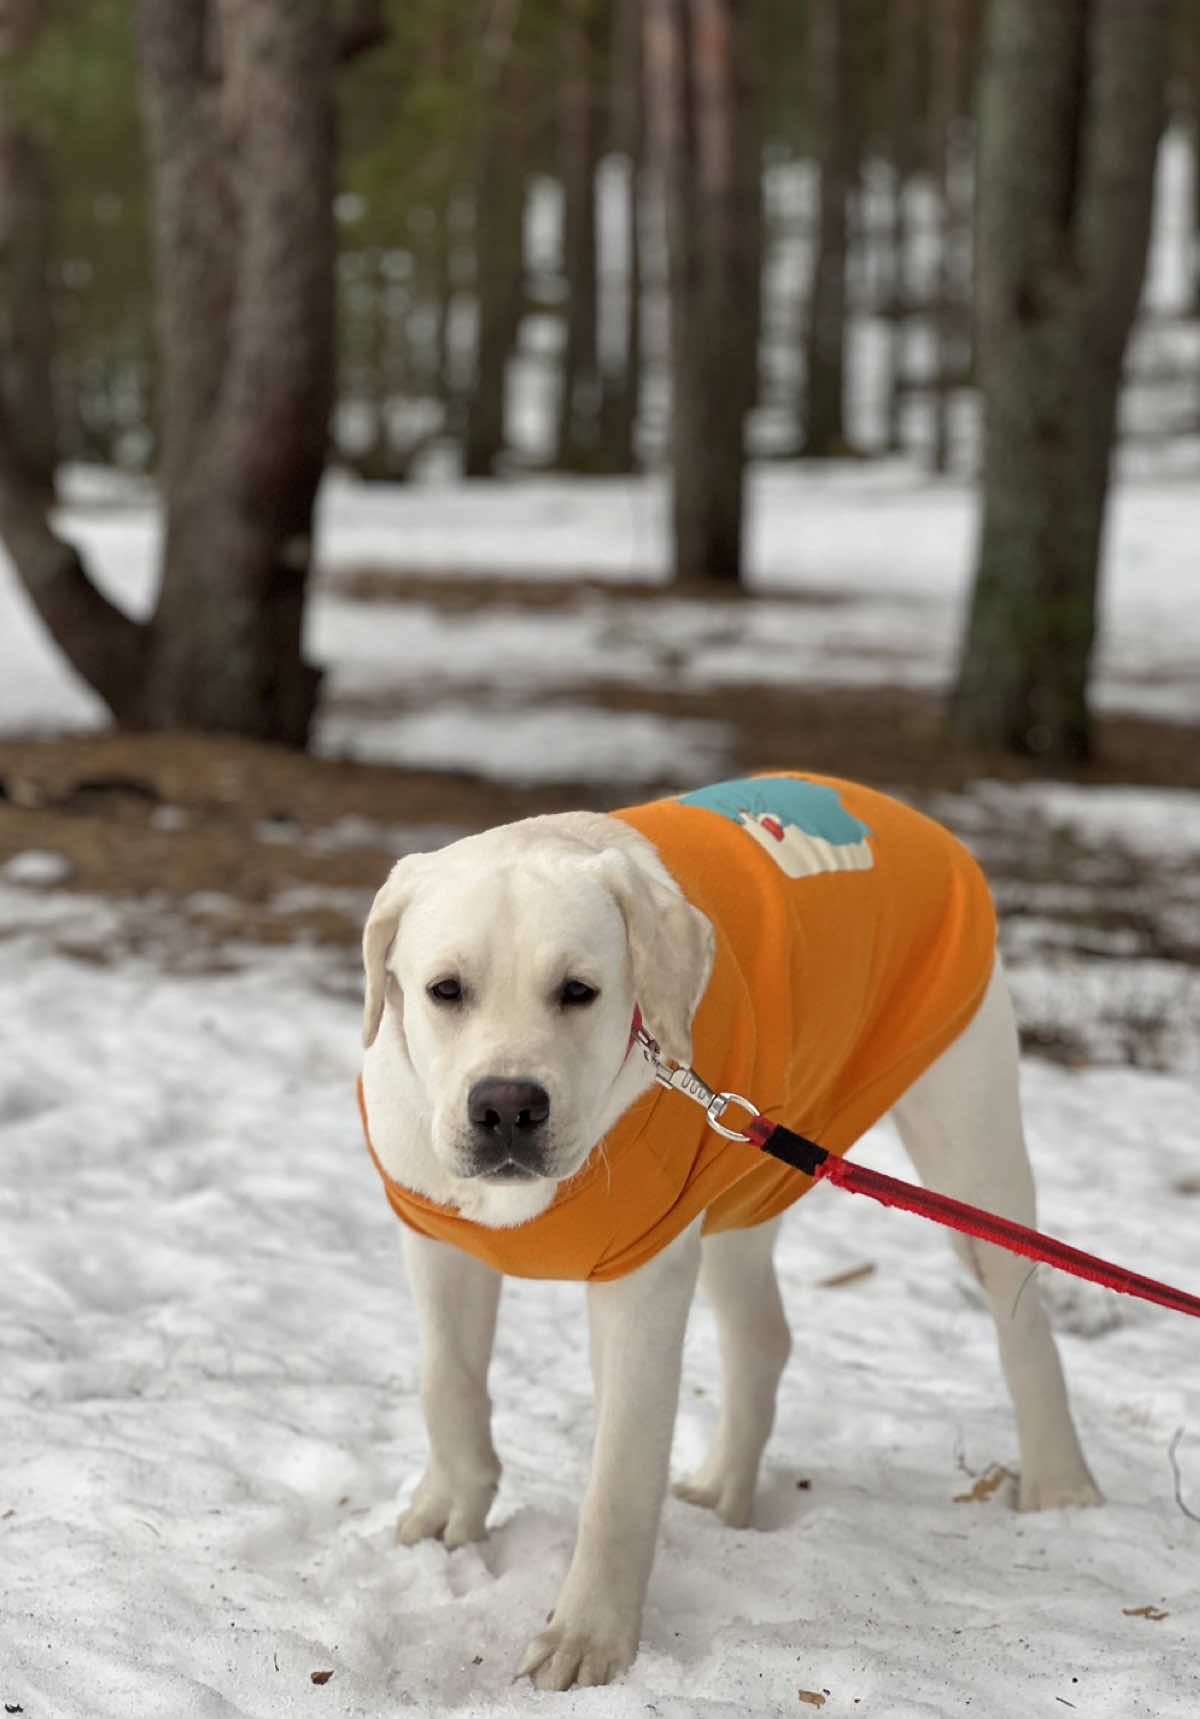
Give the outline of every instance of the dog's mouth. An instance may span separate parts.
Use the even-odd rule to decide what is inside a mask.
[[[531,1166],[509,1157],[502,1162],[479,1171],[476,1179],[488,1183],[513,1183],[540,1179],[540,1172]]]

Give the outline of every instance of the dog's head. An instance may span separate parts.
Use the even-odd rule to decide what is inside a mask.
[[[667,1054],[683,1062],[689,1057],[691,1021],[712,970],[713,936],[709,921],[686,901],[645,840],[617,820],[590,814],[564,814],[511,825],[399,862],[376,897],[363,935],[366,975],[365,1044],[386,1032],[411,1071],[429,1121],[431,1147],[443,1173],[458,1182],[510,1183],[559,1182],[573,1175],[625,1107],[647,1084],[641,1057],[628,1054],[635,1003]]]

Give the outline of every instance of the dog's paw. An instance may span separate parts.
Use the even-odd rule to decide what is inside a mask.
[[[677,1480],[670,1490],[686,1504],[697,1504],[702,1509],[711,1509],[730,1528],[748,1528],[755,1503],[755,1486],[758,1481],[758,1465],[751,1471],[723,1462],[713,1452],[697,1471],[684,1480]]]
[[[517,1677],[530,1676],[539,1690],[564,1691],[573,1686],[589,1687],[607,1684],[629,1667],[637,1655],[637,1630],[605,1630],[585,1625],[574,1627],[568,1622],[552,1621],[551,1625],[531,1642],[517,1671]]]
[[[1018,1493],[1018,1511],[1027,1512],[1051,1509],[1092,1507],[1104,1504],[1104,1498],[1085,1469],[1082,1473],[1066,1478],[1051,1476],[1021,1475]]]
[[[754,1503],[756,1477],[709,1468],[707,1464],[692,1476],[673,1485],[671,1490],[675,1496],[698,1507],[711,1509],[727,1527],[743,1528],[749,1525]]]
[[[411,1546],[425,1539],[440,1539],[448,1550],[486,1538],[486,1519],[496,1488],[496,1482],[491,1482],[457,1492],[427,1475],[417,1489],[410,1507],[398,1520],[395,1535],[396,1544]]]

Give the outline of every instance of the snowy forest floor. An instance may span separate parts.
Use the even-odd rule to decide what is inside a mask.
[[[1011,1510],[1016,1445],[986,1313],[940,1237],[916,1220],[819,1188],[783,1230],[780,1275],[797,1339],[749,1531],[668,1501],[637,1664],[613,1688],[545,1697],[510,1679],[568,1561],[592,1429],[582,1304],[577,1285],[508,1284],[491,1382],[505,1476],[482,1547],[396,1549],[391,1527],[424,1462],[414,1323],[393,1220],[362,1146],[352,1095],[359,1054],[359,931],[372,893],[397,855],[509,817],[570,805],[613,806],[740,771],[783,765],[863,778],[938,815],[974,847],[992,879],[1026,1050],[1023,1098],[1047,1231],[1193,1290],[1200,1197],[1200,740],[1194,488],[1171,481],[1131,485],[1120,500],[1101,667],[1098,761],[1069,777],[948,752],[936,726],[961,611],[969,496],[901,473],[764,473],[754,601],[657,588],[613,524],[660,515],[654,490],[532,484],[376,495],[333,482],[311,645],[328,673],[314,756],[197,737],[115,735],[44,643],[0,564],[0,1470],[0,1701],[31,1719],[382,1719],[391,1713],[740,1719],[824,1708],[826,1719],[1003,1719],[1075,1709],[1098,1719],[1193,1719],[1200,1708],[1200,1400],[1195,1322],[1041,1272],[1104,1510],[1022,1517]],[[67,517],[116,597],[143,614],[153,588],[155,513],[105,481],[101,501],[76,500]],[[702,1300],[690,1325],[673,1468],[686,1473],[703,1455],[719,1396],[715,1336]],[[912,1173],[886,1123],[855,1152],[893,1175]]]

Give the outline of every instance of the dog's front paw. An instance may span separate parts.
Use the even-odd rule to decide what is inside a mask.
[[[429,1538],[441,1539],[448,1550],[485,1538],[487,1516],[498,1482],[490,1481],[456,1489],[437,1476],[427,1474],[418,1487],[410,1506],[397,1523],[395,1539],[398,1544],[410,1546]]]
[[[587,1687],[607,1684],[631,1665],[637,1653],[638,1633],[636,1627],[599,1628],[582,1620],[570,1621],[565,1617],[559,1622],[556,1617],[548,1628],[531,1642],[516,1677],[531,1676],[538,1689],[564,1691],[575,1685]]]

